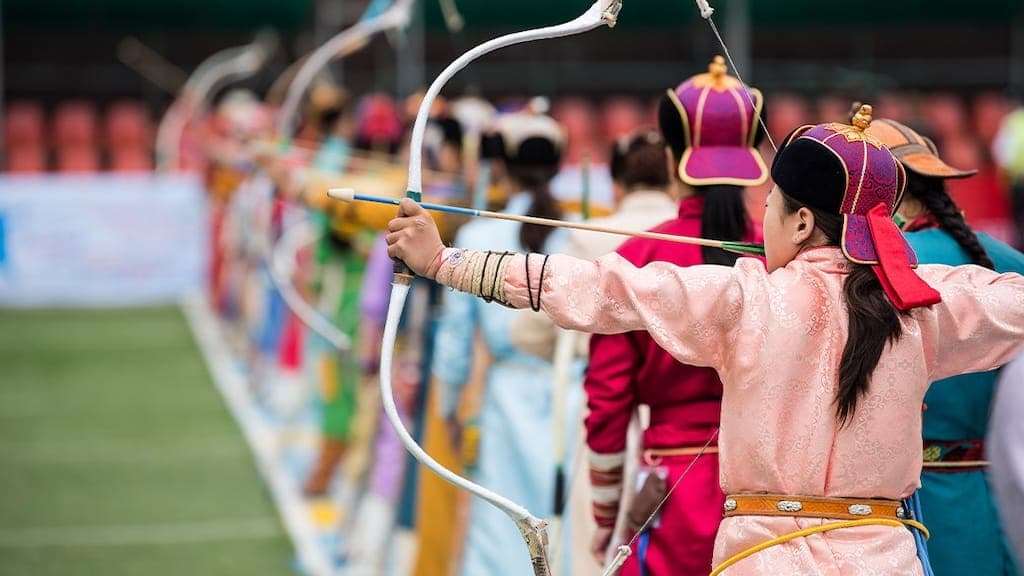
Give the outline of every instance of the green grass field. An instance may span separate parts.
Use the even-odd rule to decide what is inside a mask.
[[[243,439],[215,389],[181,312],[175,307],[122,310],[0,311],[0,575],[34,576],[281,575],[290,575],[291,547]]]

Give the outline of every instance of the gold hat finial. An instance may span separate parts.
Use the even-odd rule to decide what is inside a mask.
[[[725,60],[721,55],[717,55],[713,59],[711,63],[709,64],[708,69],[709,74],[716,80],[718,80],[725,76],[728,70]]]
[[[871,105],[865,104],[861,105],[859,111],[852,117],[852,125],[862,131],[867,129],[871,125],[872,119],[873,109]]]

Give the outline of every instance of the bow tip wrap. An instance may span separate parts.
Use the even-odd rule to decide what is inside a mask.
[[[603,572],[602,576],[613,576],[618,573],[620,569],[631,555],[632,551],[629,545],[624,544],[617,547],[615,556]]]
[[[597,4],[601,13],[601,17],[610,28],[614,28],[616,26],[618,18],[622,8],[622,0],[598,0]]]
[[[446,24],[450,30],[456,33],[460,32],[464,29],[465,23],[462,17],[458,15],[453,15],[446,19]]]
[[[707,0],[695,0],[700,12],[701,17],[705,19],[709,19],[714,12],[714,8],[712,8]]]
[[[515,522],[527,546],[533,566],[535,576],[550,576],[550,568],[547,551],[549,543],[547,531],[547,522],[531,517],[520,518]]]

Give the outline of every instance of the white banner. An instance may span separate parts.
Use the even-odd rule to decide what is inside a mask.
[[[116,306],[169,302],[203,288],[208,250],[208,218],[203,189],[197,178],[187,175],[64,175],[0,178],[0,306]]]

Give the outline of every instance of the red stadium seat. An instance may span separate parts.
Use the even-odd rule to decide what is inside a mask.
[[[812,119],[808,104],[804,99],[797,95],[782,93],[774,93],[766,96],[766,123],[773,138],[778,142],[794,129],[799,126],[810,123]]]
[[[58,106],[54,114],[53,125],[53,145],[58,148],[86,146],[97,146],[96,135],[96,109],[92,103],[80,100],[70,100],[62,103]]]
[[[7,154],[5,172],[15,174],[34,174],[46,172],[47,168],[46,151],[42,145],[22,145],[8,149]]]
[[[889,93],[880,95],[871,103],[874,108],[874,113],[876,117],[884,117],[904,124],[911,125],[916,124],[915,119],[915,104],[913,99],[910,95],[898,93]]]
[[[639,101],[634,98],[624,97],[615,97],[607,100],[603,103],[601,112],[603,120],[605,149],[609,149],[611,145],[617,138],[634,133],[640,126],[645,125],[656,126],[656,117],[647,117]]]
[[[115,172],[136,172],[151,171],[153,168],[153,161],[152,156],[147,148],[141,146],[133,147],[124,146],[126,147],[115,148],[111,150],[111,162],[110,169]]]
[[[105,130],[107,143],[112,149],[124,146],[137,147],[148,147],[152,145],[152,127],[148,111],[141,102],[127,101],[114,102],[108,109],[105,118]]]
[[[840,96],[824,96],[817,101],[817,116],[816,123],[833,122],[848,122],[850,117],[850,112],[854,102],[848,98]],[[769,111],[769,115],[772,114],[773,101],[768,100]]]
[[[42,146],[45,139],[45,111],[40,103],[29,101],[18,101],[10,103],[6,108],[4,120],[4,137],[5,149],[9,150],[21,146]]]
[[[589,154],[592,162],[595,158],[595,153],[603,159],[606,151],[594,149],[598,139],[596,127],[596,116],[593,106],[586,100],[579,98],[563,98],[556,102],[551,113],[552,117],[562,125],[567,135],[567,148],[563,159],[565,164],[571,165],[580,164],[585,154]]]
[[[928,126],[928,130],[938,141],[963,135],[967,129],[966,114],[962,101],[955,94],[941,93],[929,95],[922,102],[921,109],[922,115]]]
[[[972,102],[972,118],[975,132],[982,142],[991,142],[995,139],[1004,117],[1011,112],[1012,106],[1004,94],[997,92],[980,93]]]
[[[100,162],[98,149],[94,146],[90,145],[82,146],[67,146],[57,150],[57,171],[67,173],[82,173],[97,172],[100,168]]]

